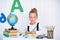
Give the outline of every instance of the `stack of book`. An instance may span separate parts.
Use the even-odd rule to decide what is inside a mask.
[[[17,29],[13,30],[15,29],[10,30],[8,29],[9,30],[5,29],[5,32],[4,30],[3,35],[7,37],[12,36],[16,36],[18,31]]]

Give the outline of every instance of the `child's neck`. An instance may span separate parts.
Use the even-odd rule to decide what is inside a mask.
[[[30,25],[34,25],[36,22],[32,23],[30,23]]]

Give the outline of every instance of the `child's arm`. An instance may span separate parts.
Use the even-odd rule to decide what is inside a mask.
[[[31,34],[31,32],[27,31],[24,32],[27,34]]]
[[[36,34],[36,31],[32,30],[34,31],[31,31],[31,34]]]
[[[27,31],[24,33],[29,34],[36,34],[36,31],[30,31],[32,32]]]

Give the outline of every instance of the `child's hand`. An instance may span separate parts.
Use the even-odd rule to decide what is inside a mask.
[[[24,32],[27,34],[31,34],[32,33],[28,31]]]
[[[30,33],[35,34],[36,34],[36,31],[33,31]]]
[[[30,31],[32,32],[27,31],[24,33],[29,34],[36,34],[36,31]]]

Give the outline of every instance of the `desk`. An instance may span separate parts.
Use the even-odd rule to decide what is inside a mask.
[[[41,39],[32,38],[31,36],[27,38],[25,38],[21,36],[17,35],[16,37],[4,37],[3,40],[56,40],[54,39],[49,39],[45,38]]]
[[[43,38],[44,39],[39,39],[33,38],[35,39],[25,38],[3,38],[3,40],[56,40],[54,39],[49,39]]]

